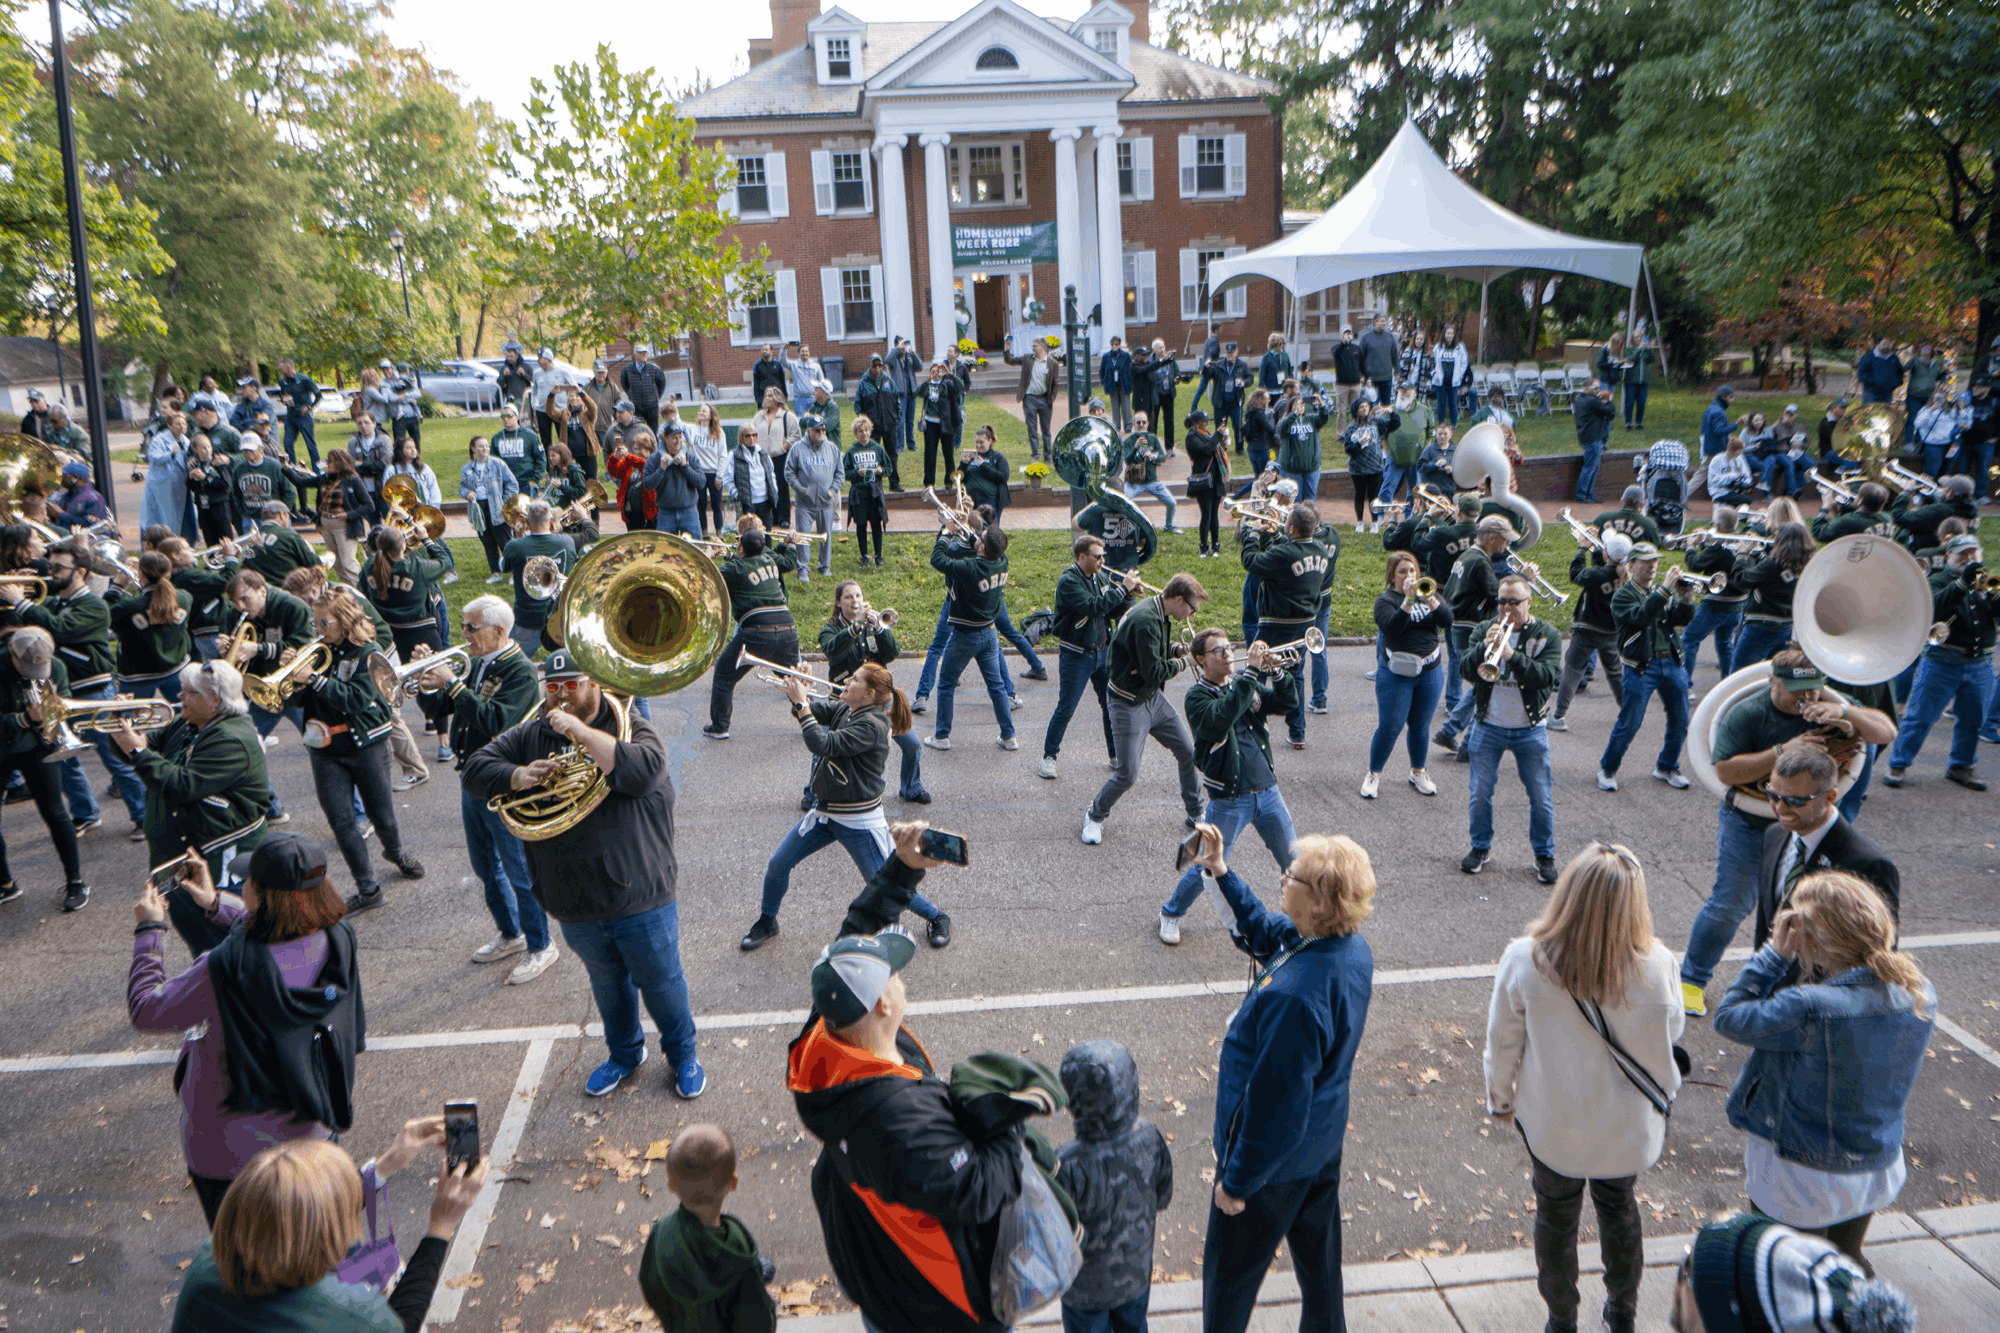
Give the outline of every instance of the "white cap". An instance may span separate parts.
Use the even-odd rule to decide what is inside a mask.
[[[1791,413],[1795,413],[1799,410],[1798,405],[1794,403],[1795,404],[1788,404],[1784,410],[1786,412]]]

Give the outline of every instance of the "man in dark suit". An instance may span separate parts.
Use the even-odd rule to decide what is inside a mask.
[[[1754,941],[1759,948],[1769,939],[1775,919],[1804,875],[1828,869],[1849,872],[1874,885],[1894,918],[1899,919],[1900,877],[1897,868],[1867,836],[1837,812],[1836,764],[1824,751],[1795,743],[1782,752],[1768,781],[1775,824],[1764,833],[1759,873]]]

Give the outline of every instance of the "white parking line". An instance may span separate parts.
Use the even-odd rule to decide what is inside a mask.
[[[1239,995],[1247,989],[1247,977],[1214,981],[1150,986],[1129,986],[912,1002],[907,1011],[917,1016],[1148,1002]],[[601,1023],[369,1036],[367,1053],[562,1041],[602,1037]],[[170,1064],[177,1059],[178,1049],[0,1058],[0,1075]],[[1496,964],[1381,970],[1372,978],[1376,987],[1488,979],[1495,975]],[[807,1009],[699,1016],[695,1024],[700,1032],[803,1024]],[[2000,945],[2000,930],[1904,937],[1900,944],[1908,950]],[[1952,1027],[1953,1036],[2000,1067],[2000,1055]],[[1734,947],[1724,954],[1725,961],[1746,961],[1753,951]],[[657,1032],[648,1020],[646,1031]]]
[[[463,1298],[463,1289],[450,1286],[451,1281],[469,1274],[477,1264],[486,1234],[499,1206],[499,1196],[515,1157],[554,1045],[552,1038],[540,1037],[530,1041],[510,1101],[489,1149],[488,1178],[476,1202],[458,1228],[439,1277],[439,1284],[426,1322],[438,1324],[454,1322]]]
[[[1960,1043],[1964,1047],[1995,1067],[2000,1069],[2000,1052],[1973,1035],[1963,1028],[1940,1014],[1935,1019],[1936,1027]]]

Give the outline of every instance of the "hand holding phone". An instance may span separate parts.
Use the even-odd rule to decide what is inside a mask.
[[[444,1106],[444,1132],[447,1175],[454,1172],[462,1165],[469,1170],[477,1166],[481,1159],[477,1101],[447,1101]]]
[[[969,849],[966,839],[961,835],[927,827],[922,833],[919,842],[919,851],[924,855],[945,863],[963,867],[969,865]]]
[[[1198,828],[1178,845],[1174,869],[1177,873],[1182,872],[1201,855],[1202,835]]]

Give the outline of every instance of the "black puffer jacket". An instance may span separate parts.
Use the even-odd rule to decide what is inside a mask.
[[[1173,1162],[1160,1130],[1138,1114],[1139,1094],[1136,1065],[1128,1049],[1114,1040],[1096,1040],[1071,1048],[1063,1059],[1060,1076],[1069,1101],[1077,1137],[1060,1150],[1056,1179],[1074,1199],[1084,1232],[1082,1269],[1063,1296],[1063,1304],[1084,1311],[1108,1311],[1144,1295],[1151,1283],[1157,1213],[1170,1205],[1173,1187]]]

